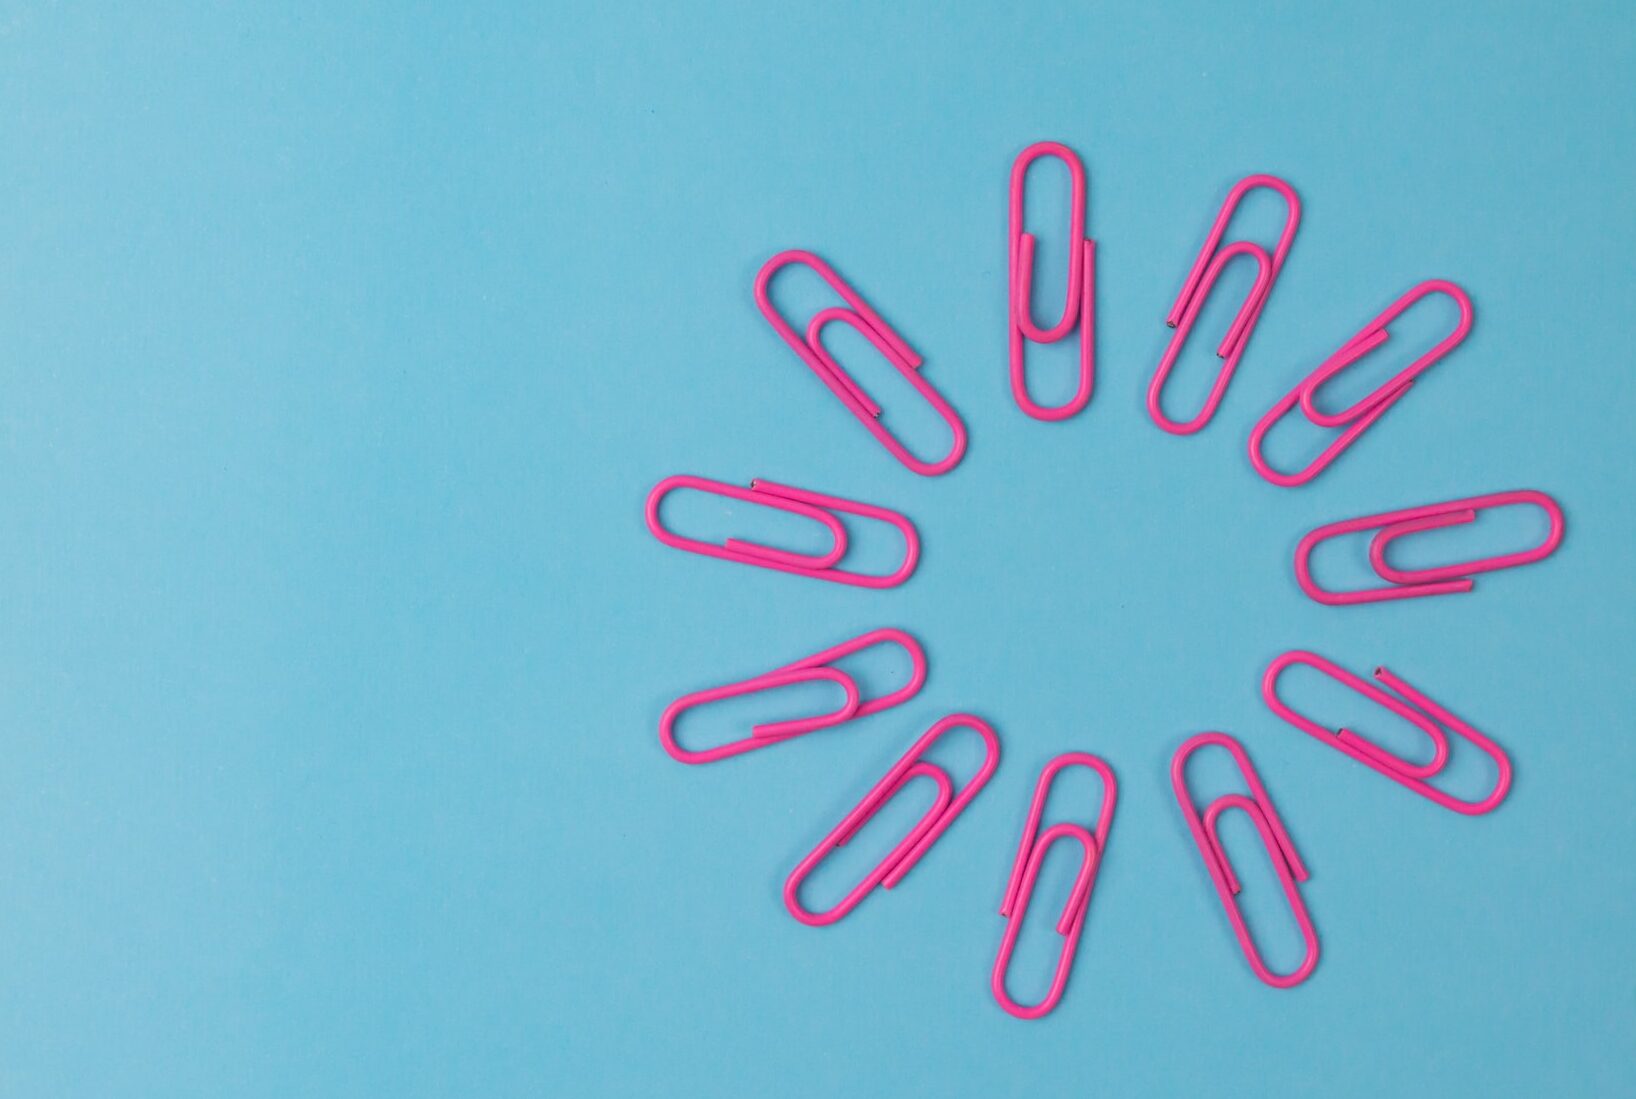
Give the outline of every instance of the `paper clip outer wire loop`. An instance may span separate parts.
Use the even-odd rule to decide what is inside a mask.
[[[1015,401],[1028,416],[1045,421],[1060,421],[1079,413],[1092,398],[1095,370],[1095,242],[1084,234],[1088,187],[1082,163],[1074,151],[1057,142],[1038,142],[1019,154],[1012,167],[1010,182],[1010,229],[1008,246],[1010,384]],[[1031,163],[1043,157],[1057,158],[1068,168],[1071,183],[1070,214],[1067,243],[1068,264],[1064,306],[1058,323],[1042,329],[1032,317],[1033,272],[1036,238],[1024,229],[1026,176]],[[1052,344],[1066,337],[1077,325],[1080,337],[1079,372],[1076,391],[1063,405],[1045,406],[1033,400],[1027,389],[1025,343]]]
[[[1281,399],[1257,423],[1249,436],[1248,451],[1253,468],[1267,481],[1281,487],[1297,487],[1315,478],[1409,391],[1417,378],[1463,341],[1473,324],[1474,312],[1469,296],[1457,284],[1436,278],[1414,286],[1355,335]],[[1432,293],[1445,293],[1455,301],[1461,316],[1454,329],[1414,362],[1341,412],[1325,413],[1316,408],[1316,392],[1323,384],[1389,340],[1388,324],[1410,306]],[[1273,468],[1263,454],[1266,435],[1284,416],[1299,405],[1305,418],[1318,428],[1345,429],[1304,468],[1291,474]]]
[[[1301,730],[1441,806],[1465,815],[1483,815],[1498,807],[1508,794],[1513,772],[1508,756],[1499,745],[1386,669],[1378,666],[1373,674],[1392,694],[1312,652],[1293,650],[1277,657],[1269,666],[1261,684],[1264,701],[1274,713]],[[1399,716],[1427,735],[1434,747],[1432,761],[1421,765],[1408,761],[1347,728],[1328,729],[1307,718],[1282,701],[1277,692],[1277,680],[1286,669],[1297,664],[1311,667]],[[1445,727],[1456,731],[1491,758],[1497,767],[1497,779],[1490,793],[1478,801],[1465,801],[1431,785],[1428,780],[1442,771],[1448,761],[1449,745]]]
[[[1271,987],[1288,988],[1299,984],[1312,974],[1319,960],[1319,939],[1297,885],[1310,877],[1241,743],[1219,731],[1196,734],[1180,747],[1173,758],[1171,776],[1179,807],[1202,857],[1246,959],[1256,976]],[[1306,952],[1300,965],[1288,974],[1273,973],[1262,957],[1235,898],[1242,888],[1218,836],[1218,818],[1228,809],[1242,810],[1252,821],[1260,835],[1304,941]],[[1234,757],[1251,795],[1228,794],[1214,800],[1201,817],[1186,784],[1185,766],[1192,753],[1208,745],[1222,746]]]
[[[853,910],[878,885],[890,890],[897,885],[989,780],[999,763],[1000,751],[999,739],[989,724],[970,714],[950,714],[933,725],[819,844],[799,863],[786,880],[783,892],[786,908],[798,921],[809,926],[824,926],[837,922]],[[826,911],[815,913],[802,906],[798,893],[803,882],[826,856],[849,841],[882,806],[916,778],[929,778],[937,788],[934,803],[879,864],[837,904]],[[948,775],[941,767],[920,757],[941,737],[954,728],[968,728],[977,732],[985,743],[985,760],[977,772],[957,794]]]
[[[1559,546],[1565,530],[1564,516],[1558,503],[1545,493],[1532,490],[1512,490],[1339,521],[1317,527],[1302,538],[1295,551],[1294,568],[1298,585],[1311,599],[1326,605],[1349,605],[1471,591],[1474,586],[1473,575],[1531,564],[1550,556]],[[1550,527],[1545,541],[1530,549],[1432,568],[1406,570],[1392,567],[1385,556],[1391,543],[1402,536],[1474,522],[1479,511],[1492,507],[1535,505],[1546,514]],[[1331,591],[1323,588],[1312,575],[1311,556],[1320,544],[1330,539],[1371,530],[1376,531],[1369,545],[1369,556],[1374,572],[1391,586],[1350,591]]]
[[[701,765],[773,745],[800,735],[870,715],[905,702],[919,691],[927,676],[924,652],[917,640],[902,630],[882,627],[825,650],[741,682],[691,693],[675,700],[665,710],[659,722],[659,740],[667,753],[682,763]],[[750,736],[705,749],[691,750],[679,744],[674,726],[688,710],[723,699],[806,682],[830,681],[840,685],[846,698],[841,709],[827,714],[753,726]],[[911,674],[905,685],[874,699],[864,700],[855,680],[830,663],[868,647],[890,643],[900,645],[911,659]]]
[[[922,359],[822,258],[806,250],[787,250],[772,257],[758,272],[754,292],[759,309],[777,333],[890,453],[913,472],[928,477],[947,472],[958,464],[966,450],[967,436],[963,421],[948,402],[919,374]],[[934,410],[952,432],[951,450],[943,458],[929,462],[914,455],[880,422],[881,410],[822,344],[822,332],[828,323],[844,322],[866,338]],[[846,302],[847,308],[833,306],[823,309],[810,320],[805,336],[799,335],[771,301],[770,284],[775,273],[792,263],[807,266]]]
[[[1165,322],[1175,330],[1147,391],[1147,408],[1156,425],[1173,434],[1193,434],[1206,426],[1215,414],[1285,262],[1299,226],[1302,209],[1299,196],[1287,181],[1261,173],[1241,179],[1228,194]],[[1194,323],[1223,269],[1240,254],[1251,257],[1257,265],[1256,279],[1215,353],[1225,361],[1200,412],[1185,422],[1171,419],[1162,409],[1162,392],[1169,375],[1181,353]],[[1282,196],[1286,205],[1285,221],[1272,255],[1255,242],[1241,240],[1222,247],[1221,239],[1244,197],[1255,188],[1267,188]]]
[[[1007,1013],[1022,1019],[1038,1019],[1056,1008],[1064,992],[1083,929],[1117,799],[1117,782],[1110,766],[1090,753],[1073,752],[1058,757],[1047,764],[1039,778],[1000,912],[1008,920],[991,976],[991,989],[996,1000]],[[1055,929],[1065,940],[1048,994],[1036,1005],[1021,1005],[1007,992],[1006,977],[1014,948],[1022,927],[1037,876],[1051,846],[1058,841],[1078,842],[1083,854],[1070,895]],[[1103,781],[1103,799],[1094,835],[1078,823],[1062,822],[1038,831],[1050,788],[1057,773],[1069,766],[1085,766],[1095,771]]]
[[[646,520],[649,530],[665,545],[706,556],[858,587],[882,589],[898,586],[914,572],[921,547],[916,529],[906,517],[888,509],[757,479],[748,488],[690,475],[675,475],[658,482],[646,500]],[[684,537],[664,528],[659,513],[665,495],[684,488],[779,509],[816,521],[830,533],[832,547],[821,554],[811,555],[776,549],[732,537],[720,544]],[[847,572],[834,567],[846,553],[848,544],[845,529],[835,517],[835,511],[887,523],[903,534],[906,555],[900,565],[888,575]]]

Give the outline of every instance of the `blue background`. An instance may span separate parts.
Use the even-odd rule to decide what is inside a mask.
[[[9,5],[0,16],[0,254],[0,730],[0,1092],[9,1095],[1295,1094],[1606,1095],[1636,1087],[1636,779],[1632,462],[1636,24],[1623,4],[961,4],[899,5]],[[1070,143],[1092,174],[1089,231],[1101,244],[1098,392],[1085,414],[1056,426],[1023,417],[1005,383],[1005,198],[1011,158],[1044,137]],[[767,328],[750,298],[758,265],[786,246],[826,255],[916,348],[972,430],[967,461],[943,479],[915,478],[885,455]],[[1321,608],[1294,587],[1288,559],[1301,532],[1326,520],[1520,486],[1550,491],[1569,511],[1568,541],[1548,563],[1480,579],[1476,594],[1364,608]],[[1261,987],[1242,962],[1168,788],[1168,758],[1186,734],[1214,727],[1243,738],[1314,875],[1304,890],[1325,945],[1315,978],[1291,993]],[[897,591],[859,591],[665,550],[642,527],[644,493],[673,472],[782,481],[903,509],[926,542],[919,572]],[[1470,820],[1439,809],[1275,719],[1257,693],[1268,660],[1301,646],[1361,671],[1383,662],[1507,746],[1518,778],[1499,812]],[[1042,1024],[1005,1017],[987,993],[1003,884],[1039,766],[1071,747],[1100,752],[1118,769],[1122,792],[1078,965],[1061,1008]],[[1141,407],[1171,302],[1229,185],[1255,170],[1288,177],[1307,205],[1293,252],[1216,422],[1187,440],[1159,433]],[[992,720],[1006,747],[998,776],[901,886],[828,930],[797,926],[778,900],[783,876],[933,719],[965,708]],[[1263,409],[1403,290],[1436,275],[1465,284],[1478,311],[1473,335],[1313,486],[1275,490],[1248,469],[1243,438]],[[682,767],[659,750],[654,725],[670,698],[748,676],[882,624],[914,631],[932,659],[927,688],[904,708],[712,767]],[[1264,859],[1241,818],[1227,827],[1270,953],[1290,956]],[[1052,859],[1017,987],[1039,987],[1066,868]],[[1339,721],[1347,702],[1296,682],[1309,712]],[[1059,232],[1046,172],[1030,214]],[[1200,801],[1232,781],[1200,764]],[[1066,790],[1053,814],[1090,812]]]

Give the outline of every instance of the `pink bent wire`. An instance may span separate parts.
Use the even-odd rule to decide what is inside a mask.
[[[658,482],[646,500],[646,523],[655,537],[668,546],[712,557],[854,586],[882,589],[899,585],[913,573],[919,556],[919,536],[909,519],[888,509],[760,480],[752,480],[748,488],[689,475],[675,475]],[[831,548],[817,555],[783,550],[736,538],[728,538],[721,544],[683,537],[665,528],[658,515],[664,496],[679,489],[691,489],[774,508],[814,520],[830,532]],[[835,515],[836,511],[889,523],[903,535],[906,545],[904,560],[895,571],[885,575],[857,573],[834,568],[846,554],[848,545],[845,529]]]
[[[956,412],[918,372],[923,360],[822,258],[805,250],[787,250],[772,257],[758,272],[754,293],[760,310],[777,333],[881,443],[905,466],[924,477],[941,474],[955,467],[963,456],[967,443],[964,424]],[[915,456],[880,422],[881,410],[822,344],[823,327],[833,322],[845,323],[867,339],[933,408],[951,430],[953,441],[948,455],[930,463]],[[848,305],[827,307],[811,318],[804,337],[798,334],[772,303],[768,287],[777,271],[790,264],[802,264],[815,271]]]
[[[1016,1018],[1037,1019],[1054,1010],[1063,995],[1083,928],[1117,800],[1117,784],[1113,771],[1102,759],[1088,753],[1075,752],[1062,755],[1049,762],[1040,775],[1000,912],[1008,920],[991,978],[992,993],[1001,1007]],[[1006,977],[1013,951],[1022,927],[1037,876],[1051,845],[1064,839],[1080,844],[1082,857],[1076,880],[1056,929],[1065,939],[1049,992],[1040,1003],[1030,1006],[1017,1003],[1006,990]],[[1103,779],[1103,798],[1094,834],[1075,822],[1056,823],[1041,833],[1039,827],[1051,785],[1057,773],[1069,766],[1087,766]]]
[[[1562,508],[1548,495],[1534,490],[1513,490],[1335,522],[1316,528],[1301,539],[1293,561],[1298,584],[1309,597],[1325,605],[1348,605],[1470,591],[1474,585],[1469,576],[1534,563],[1551,555],[1560,544],[1565,529]],[[1531,549],[1427,569],[1405,570],[1392,567],[1385,557],[1390,544],[1400,537],[1475,521],[1478,510],[1495,507],[1533,505],[1544,511],[1551,525],[1545,541]],[[1392,586],[1334,593],[1321,587],[1312,576],[1310,559],[1317,546],[1329,539],[1371,529],[1377,531],[1370,544],[1370,560],[1376,574]]]
[[[1372,673],[1394,696],[1318,655],[1304,651],[1290,651],[1273,660],[1261,683],[1263,698],[1274,713],[1301,730],[1441,806],[1466,815],[1480,815],[1492,811],[1506,798],[1511,780],[1511,766],[1507,755],[1497,744],[1381,666]],[[1332,730],[1319,725],[1287,706],[1277,695],[1277,680],[1284,669],[1302,663],[1349,687],[1414,725],[1431,739],[1435,751],[1431,762],[1418,765],[1402,758],[1362,736],[1344,728]],[[1450,752],[1445,727],[1462,735],[1496,762],[1498,774],[1495,786],[1487,796],[1478,801],[1463,801],[1431,785],[1429,781],[1443,770]]]
[[[988,781],[998,764],[1000,749],[997,735],[987,723],[969,714],[951,714],[934,724],[796,868],[788,876],[783,893],[787,909],[798,921],[809,926],[823,926],[837,922],[853,910],[878,885],[888,889],[895,887]],[[799,900],[799,889],[806,878],[829,853],[847,843],[880,808],[916,778],[930,778],[937,788],[937,799],[911,830],[865,878],[835,906],[819,914],[807,910]],[[952,781],[942,768],[920,757],[942,736],[955,727],[973,729],[985,740],[985,761],[977,773],[956,795]]]
[[[1307,483],[1324,470],[1367,429],[1409,391],[1416,378],[1462,342],[1472,326],[1474,314],[1469,296],[1456,283],[1434,278],[1412,288],[1343,345],[1266,413],[1253,429],[1249,439],[1249,454],[1252,464],[1265,480],[1284,488]],[[1454,330],[1403,370],[1343,411],[1328,414],[1316,408],[1316,393],[1326,382],[1389,340],[1388,325],[1414,303],[1433,293],[1444,293],[1455,301],[1461,316]],[[1272,427],[1297,405],[1307,420],[1317,427],[1345,430],[1305,468],[1292,474],[1273,469],[1262,454],[1265,437]]]
[[[1029,417],[1055,422],[1071,417],[1084,408],[1093,394],[1095,362],[1095,242],[1083,233],[1088,183],[1080,159],[1067,146],[1054,142],[1039,142],[1022,151],[1013,164],[1010,181],[1009,290],[1008,298],[1011,390],[1018,405]],[[1042,329],[1032,319],[1033,264],[1036,238],[1024,230],[1023,213],[1027,170],[1033,161],[1042,157],[1057,157],[1069,170],[1072,189],[1067,247],[1068,257],[1067,286],[1062,316],[1055,325]],[[1028,395],[1024,343],[1053,344],[1078,327],[1080,342],[1078,389],[1066,403],[1058,406],[1041,406]]]
[[[1269,175],[1252,175],[1240,181],[1229,193],[1165,323],[1175,330],[1146,393],[1149,415],[1160,428],[1173,434],[1194,434],[1209,423],[1222,400],[1289,251],[1299,225],[1302,207],[1295,191],[1285,180]],[[1169,418],[1162,409],[1162,393],[1167,380],[1184,347],[1194,323],[1222,271],[1238,256],[1249,256],[1257,266],[1256,280],[1216,352],[1224,361],[1201,411],[1190,420],[1178,422]],[[1219,243],[1231,218],[1246,194],[1259,186],[1278,192],[1286,202],[1288,215],[1272,255],[1252,241],[1235,241],[1222,248]]]
[[[1310,877],[1244,749],[1236,739],[1217,731],[1197,734],[1180,747],[1172,760],[1171,777],[1181,812],[1196,843],[1251,969],[1260,980],[1276,988],[1290,988],[1302,982],[1314,971],[1319,959],[1319,939],[1296,884]],[[1288,974],[1274,973],[1265,963],[1249,931],[1236,897],[1242,888],[1219,838],[1218,818],[1227,809],[1240,809],[1250,818],[1260,835],[1305,943],[1306,952],[1299,967]],[[1223,747],[1234,757],[1252,796],[1233,793],[1218,798],[1206,809],[1202,820],[1186,784],[1185,767],[1191,754],[1208,744]]]
[[[708,763],[777,744],[796,736],[876,713],[905,702],[917,694],[926,679],[925,653],[916,639],[900,629],[884,628],[873,630],[835,646],[744,681],[688,694],[671,703],[660,718],[659,733],[662,746],[674,759],[687,764]],[[839,684],[845,696],[842,708],[827,714],[753,726],[748,737],[696,751],[682,747],[676,739],[675,725],[688,710],[719,700],[816,680]],[[910,658],[912,671],[907,684],[875,699],[863,700],[855,679],[831,665],[837,660],[870,647],[889,643],[899,645]]]

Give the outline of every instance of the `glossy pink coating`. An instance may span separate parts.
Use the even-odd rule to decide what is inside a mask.
[[[1314,971],[1319,959],[1319,940],[1296,883],[1307,881],[1308,873],[1242,745],[1235,739],[1217,731],[1197,734],[1179,748],[1172,760],[1171,777],[1181,812],[1196,843],[1251,969],[1259,979],[1275,988],[1289,988],[1302,982]],[[1257,829],[1278,877],[1307,949],[1300,966],[1286,975],[1275,973],[1266,965],[1244,919],[1236,897],[1242,888],[1218,836],[1218,820],[1222,812],[1233,808],[1245,812]],[[1188,758],[1198,749],[1211,745],[1223,747],[1234,757],[1252,795],[1226,794],[1210,804],[1202,818],[1187,786],[1185,769]]]
[[[1072,751],[1050,761],[1040,775],[1000,912],[1008,921],[991,977],[992,995],[1004,1010],[1020,1019],[1036,1019],[1055,1009],[1063,995],[1084,925],[1102,852],[1105,848],[1117,797],[1117,783],[1112,769],[1101,759],[1089,753]],[[1014,948],[1022,927],[1036,878],[1052,843],[1066,840],[1079,844],[1082,850],[1080,867],[1056,931],[1065,938],[1050,990],[1037,1005],[1021,1005],[1006,990],[1006,976]],[[1080,824],[1067,822],[1055,824],[1040,833],[1039,826],[1051,785],[1057,773],[1069,766],[1082,766],[1095,770],[1103,782],[1103,796],[1094,835]]]
[[[1372,424],[1407,393],[1416,379],[1462,341],[1472,326],[1474,314],[1470,298],[1457,284],[1436,278],[1422,282],[1401,297],[1355,335],[1268,411],[1251,432],[1248,449],[1252,465],[1267,481],[1285,488],[1307,483],[1324,470]],[[1461,314],[1455,328],[1432,348],[1380,386],[1342,411],[1326,413],[1316,408],[1316,394],[1323,384],[1389,340],[1388,325],[1411,305],[1432,293],[1444,293],[1454,300]],[[1272,427],[1297,405],[1307,420],[1318,427],[1345,430],[1305,468],[1292,474],[1275,470],[1262,455],[1265,437]]]
[[[955,467],[963,456],[967,442],[965,426],[956,412],[918,372],[923,359],[820,257],[805,250],[786,250],[771,258],[758,272],[754,294],[760,310],[779,335],[881,443],[905,466],[924,477],[941,474]],[[934,409],[952,431],[951,449],[943,458],[928,462],[914,455],[880,421],[881,409],[831,355],[822,342],[823,328],[835,321],[850,326],[870,342]],[[847,303],[847,307],[827,307],[812,317],[803,337],[789,324],[771,301],[769,289],[773,275],[789,264],[803,264],[815,272]]]
[[[825,650],[744,681],[688,694],[672,702],[665,710],[658,725],[661,744],[672,757],[686,764],[708,763],[779,743],[795,736],[880,712],[908,700],[918,692],[926,679],[925,653],[916,639],[904,631],[892,628],[876,629]],[[748,737],[700,750],[689,750],[679,744],[674,727],[687,710],[726,698],[812,681],[830,681],[843,688],[844,705],[832,713],[753,726]],[[905,685],[875,699],[863,700],[854,678],[832,666],[833,662],[869,647],[896,643],[910,656],[911,674]]]
[[[919,556],[919,538],[910,520],[892,510],[756,479],[748,488],[689,475],[674,475],[659,482],[649,494],[646,505],[646,523],[655,537],[668,546],[707,556],[854,586],[882,589],[899,585],[913,573]],[[664,527],[659,515],[664,496],[679,489],[690,489],[787,511],[814,520],[829,530],[832,546],[822,554],[813,555],[778,549],[732,537],[719,544],[680,536]],[[905,539],[905,558],[895,571],[885,575],[850,572],[835,567],[846,553],[848,543],[844,527],[835,516],[836,511],[885,522],[898,530]]]
[[[797,920],[809,926],[829,925],[848,915],[877,885],[889,889],[895,887],[983,787],[998,766],[1000,750],[998,737],[989,725],[973,715],[956,713],[945,717],[934,724],[796,868],[788,876],[783,891],[786,907]],[[798,893],[804,880],[829,853],[847,843],[881,807],[916,778],[928,778],[937,786],[937,799],[911,830],[869,874],[837,904],[824,912],[812,913],[801,904]],[[956,727],[975,730],[985,742],[985,760],[978,772],[957,794],[946,771],[921,757],[938,739]]]
[[[1375,668],[1374,675],[1393,695],[1318,655],[1303,651],[1290,651],[1273,660],[1263,679],[1262,694],[1269,708],[1289,723],[1441,806],[1466,815],[1479,815],[1492,811],[1506,798],[1511,780],[1511,764],[1506,754],[1496,743],[1382,667]],[[1282,672],[1294,664],[1305,664],[1340,682],[1413,724],[1430,738],[1434,747],[1433,759],[1427,764],[1413,764],[1346,728],[1332,730],[1319,725],[1285,704],[1277,694],[1277,681]],[[1450,752],[1445,727],[1460,734],[1494,760],[1498,774],[1492,791],[1479,801],[1463,801],[1431,785],[1429,781],[1443,770]]]
[[[1286,181],[1270,175],[1252,175],[1240,181],[1229,193],[1165,323],[1175,329],[1147,392],[1147,408],[1156,425],[1173,434],[1193,434],[1208,424],[1218,408],[1286,258],[1300,223],[1301,207],[1298,195]],[[1194,323],[1222,271],[1240,255],[1250,257],[1257,266],[1257,277],[1216,352],[1224,361],[1200,412],[1187,421],[1174,421],[1162,409],[1162,394],[1166,381],[1182,351]],[[1276,246],[1271,256],[1261,245],[1248,241],[1235,241],[1221,248],[1220,240],[1244,196],[1257,187],[1269,188],[1284,198],[1288,212]]]
[[[1562,508],[1548,495],[1534,490],[1513,490],[1329,523],[1306,534],[1297,546],[1294,562],[1297,583],[1308,596],[1325,605],[1348,605],[1470,591],[1473,587],[1472,575],[1530,564],[1550,556],[1560,544],[1565,529]],[[1386,557],[1389,545],[1398,538],[1420,532],[1473,522],[1480,510],[1495,507],[1533,505],[1545,511],[1551,527],[1543,543],[1526,550],[1428,569],[1405,570],[1392,567]],[[1376,529],[1368,554],[1376,574],[1391,586],[1336,593],[1322,588],[1312,576],[1310,559],[1317,546],[1328,539]]]
[[[1070,148],[1055,142],[1039,142],[1024,150],[1014,161],[1010,177],[1009,292],[1008,297],[1010,364],[1010,382],[1015,401],[1026,414],[1039,420],[1058,421],[1071,417],[1083,409],[1093,394],[1095,363],[1095,242],[1084,234],[1087,183],[1082,163]],[[1024,196],[1028,166],[1041,157],[1055,157],[1069,169],[1071,184],[1070,215],[1067,242],[1068,267],[1065,301],[1060,319],[1047,329],[1035,324],[1032,317],[1033,268],[1036,238],[1024,230]],[[1048,345],[1060,341],[1077,327],[1079,331],[1079,375],[1075,394],[1060,406],[1043,406],[1033,400],[1027,389],[1024,341]]]

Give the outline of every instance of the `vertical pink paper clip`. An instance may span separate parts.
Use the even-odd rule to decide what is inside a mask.
[[[1471,591],[1474,585],[1472,575],[1530,564],[1550,556],[1560,544],[1565,529],[1561,508],[1549,495],[1533,490],[1514,490],[1401,510],[1330,523],[1315,529],[1302,538],[1295,553],[1294,565],[1298,584],[1311,599],[1327,605],[1349,605]],[[1403,536],[1473,522],[1481,509],[1533,504],[1546,513],[1550,529],[1543,543],[1531,549],[1428,569],[1404,570],[1391,566],[1385,556],[1390,543]],[[1312,576],[1310,559],[1317,546],[1328,539],[1371,529],[1377,531],[1370,543],[1369,557],[1376,573],[1389,587],[1339,592],[1323,589]]]
[[[1117,799],[1117,783],[1112,769],[1100,758],[1085,752],[1071,752],[1049,761],[1039,778],[1000,912],[1008,921],[992,973],[991,986],[995,999],[1004,1010],[1018,1018],[1037,1019],[1055,1009],[1064,992],[1083,929]],[[1049,992],[1039,1004],[1028,1006],[1017,1003],[1006,990],[1006,975],[1040,868],[1052,844],[1064,840],[1076,842],[1082,849],[1082,862],[1056,931],[1065,939]],[[1061,822],[1040,832],[1039,827],[1051,784],[1058,772],[1069,766],[1085,766],[1095,771],[1103,782],[1103,797],[1094,835],[1078,823]]]
[[[1192,737],[1177,750],[1171,768],[1172,781],[1181,811],[1197,845],[1246,958],[1258,979],[1276,988],[1290,988],[1302,982],[1314,971],[1320,957],[1318,936],[1296,885],[1310,877],[1241,743],[1220,732],[1206,732]],[[1275,974],[1265,963],[1249,931],[1235,896],[1242,890],[1218,834],[1218,819],[1223,811],[1236,808],[1246,813],[1260,834],[1307,948],[1301,966],[1287,974]],[[1226,748],[1234,757],[1252,795],[1226,794],[1209,804],[1202,819],[1186,785],[1185,766],[1192,753],[1209,744]]]
[[[1253,429],[1249,439],[1249,454],[1253,467],[1268,481],[1283,488],[1305,484],[1324,470],[1367,429],[1409,391],[1416,378],[1464,340],[1472,325],[1474,314],[1469,296],[1457,285],[1444,279],[1424,280],[1401,297],[1355,335],[1268,411]],[[1443,293],[1454,300],[1461,316],[1454,330],[1403,370],[1341,412],[1325,413],[1316,408],[1316,393],[1323,384],[1389,340],[1388,325],[1414,303],[1433,293]],[[1307,420],[1317,427],[1345,430],[1305,468],[1292,474],[1273,469],[1262,454],[1265,437],[1272,427],[1297,405]]]
[[[1222,400],[1289,251],[1300,222],[1301,206],[1298,196],[1289,183],[1272,175],[1252,175],[1240,181],[1229,193],[1165,323],[1175,330],[1150,384],[1146,402],[1150,416],[1159,427],[1173,434],[1194,434],[1209,423]],[[1232,260],[1241,255],[1251,257],[1257,268],[1256,280],[1216,352],[1224,361],[1201,411],[1190,420],[1178,422],[1169,418],[1162,409],[1162,394],[1166,381],[1182,351],[1192,327],[1219,276]],[[1259,186],[1273,190],[1284,198],[1287,208],[1286,220],[1272,255],[1252,241],[1235,241],[1223,247],[1219,244],[1231,218],[1246,194]]]
[[[906,517],[888,509],[760,480],[752,480],[748,488],[689,475],[675,475],[660,481],[649,494],[646,505],[646,523],[655,537],[668,546],[711,557],[854,586],[882,589],[899,585],[913,573],[920,553],[917,531]],[[733,537],[720,544],[682,537],[664,527],[658,514],[664,497],[677,489],[689,489],[766,506],[808,518],[822,525],[831,537],[831,548],[817,555],[777,549]],[[844,527],[835,516],[836,512],[856,515],[890,524],[903,535],[906,545],[904,560],[897,569],[886,575],[855,573],[833,567],[846,555],[848,544]]]
[[[900,629],[884,628],[873,630],[835,646],[744,681],[688,694],[672,702],[665,710],[658,725],[661,744],[672,757],[686,764],[708,763],[777,744],[803,734],[880,712],[909,700],[919,691],[926,677],[926,663],[923,649],[915,638]],[[826,715],[755,725],[747,737],[701,750],[688,750],[678,743],[674,727],[684,713],[693,708],[723,699],[813,681],[828,681],[841,686],[845,698],[842,707]],[[831,665],[839,659],[871,647],[889,643],[899,645],[909,657],[912,670],[907,684],[875,699],[863,700],[855,679]]]
[[[1273,712],[1303,731],[1439,805],[1467,816],[1491,812],[1506,798],[1511,780],[1511,766],[1507,754],[1493,741],[1385,669],[1377,666],[1373,674],[1394,696],[1316,654],[1298,650],[1285,653],[1273,660],[1262,681],[1263,698]],[[1402,758],[1344,727],[1334,731],[1319,725],[1287,706],[1277,695],[1277,680],[1284,670],[1295,664],[1304,664],[1341,683],[1414,725],[1432,741],[1434,752],[1431,762],[1418,765]],[[1450,751],[1445,727],[1460,734],[1495,761],[1498,773],[1494,789],[1485,797],[1475,802],[1458,799],[1431,785],[1429,781],[1444,769]]]
[[[905,466],[923,476],[940,475],[957,466],[967,444],[965,426],[956,412],[920,374],[921,357],[821,258],[808,251],[788,250],[772,257],[759,271],[754,290],[759,309],[779,335],[881,443]],[[881,410],[822,344],[822,330],[831,322],[845,323],[867,339],[896,370],[911,384],[950,428],[953,438],[949,454],[930,463],[912,454],[880,421]],[[815,272],[847,303],[846,307],[832,306],[820,311],[810,319],[804,338],[781,315],[770,299],[769,286],[774,275],[788,264],[803,264]]]
[[[811,926],[829,925],[848,915],[877,885],[889,889],[896,886],[987,782],[999,763],[999,740],[993,729],[980,719],[968,714],[951,714],[934,724],[820,843],[793,869],[784,886],[784,901],[789,912],[801,923]],[[936,800],[910,831],[864,879],[835,906],[821,913],[812,913],[801,904],[798,893],[804,880],[829,853],[847,843],[887,802],[916,778],[929,778],[937,788]],[[981,735],[986,747],[984,763],[976,774],[957,795],[946,771],[922,757],[935,741],[953,728],[969,728]]]
[[[1095,242],[1083,233],[1088,183],[1080,159],[1066,146],[1053,142],[1039,142],[1024,150],[1014,161],[1010,178],[1009,301],[1010,385],[1017,404],[1028,416],[1045,421],[1057,421],[1071,417],[1083,409],[1093,394],[1095,362]],[[1031,162],[1042,157],[1054,157],[1062,161],[1070,173],[1071,187],[1066,299],[1060,320],[1048,328],[1039,327],[1032,318],[1032,296],[1035,237],[1023,229],[1025,179]],[[1058,406],[1041,406],[1028,395],[1024,343],[1051,344],[1060,341],[1077,327],[1080,339],[1078,388],[1067,402]]]

